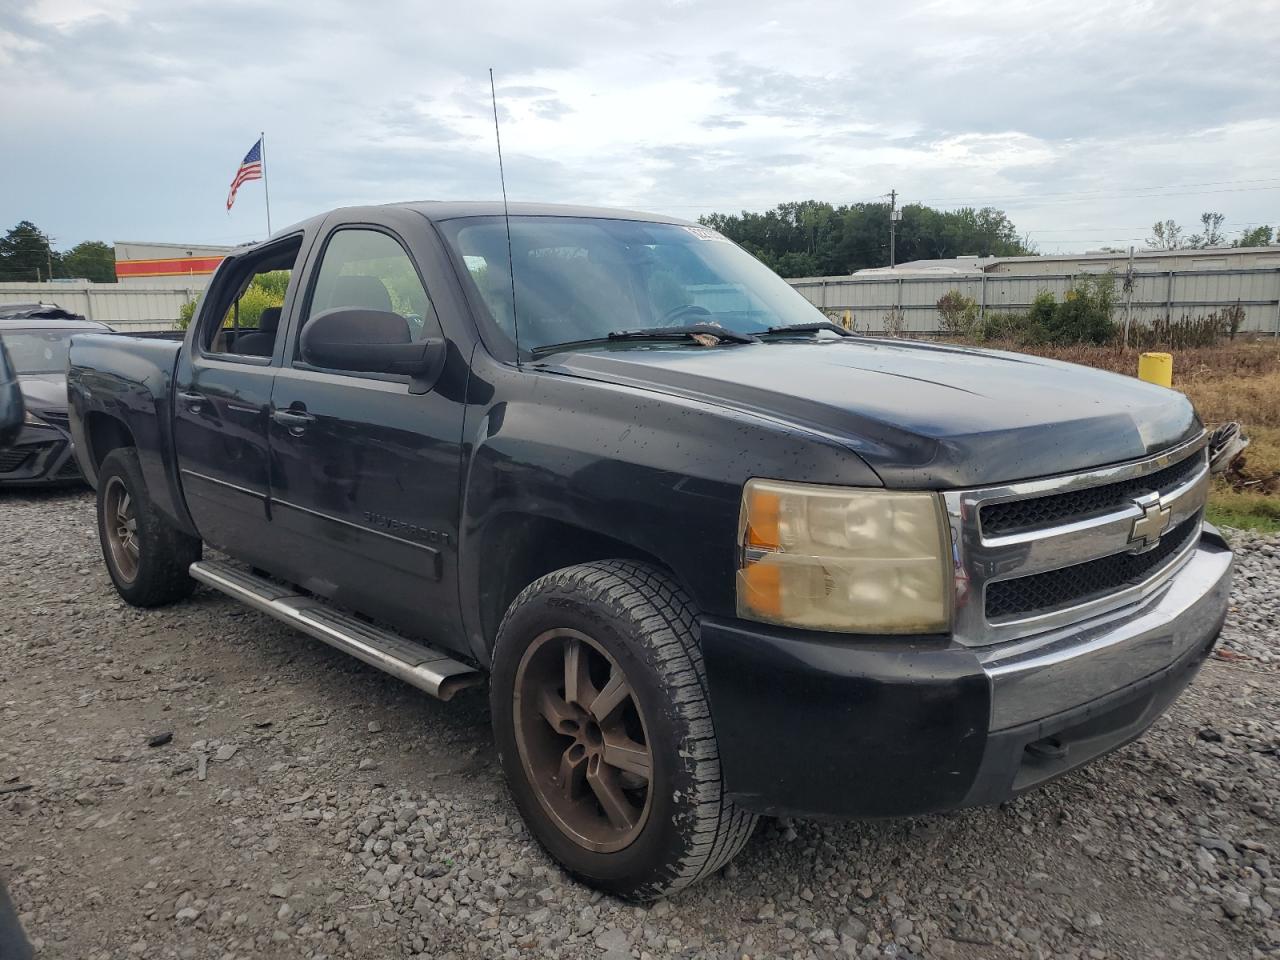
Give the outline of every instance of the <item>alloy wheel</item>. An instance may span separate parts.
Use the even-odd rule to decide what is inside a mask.
[[[633,842],[647,822],[652,798],[653,756],[638,699],[622,668],[599,644],[578,630],[554,629],[537,636],[524,653],[515,677],[514,708],[516,742],[523,768],[543,809],[569,839],[588,850],[614,853]]]
[[[140,559],[140,551],[138,537],[138,522],[132,497],[120,477],[111,477],[104,495],[104,530],[114,566],[120,577],[129,582],[136,580]]]

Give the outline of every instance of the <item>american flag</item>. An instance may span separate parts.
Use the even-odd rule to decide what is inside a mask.
[[[243,183],[263,178],[262,151],[262,142],[261,137],[245,156],[233,179],[227,199],[227,207],[228,211],[232,208],[239,188]]]

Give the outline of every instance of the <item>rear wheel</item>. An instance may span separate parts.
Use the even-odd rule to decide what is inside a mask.
[[[111,579],[121,597],[134,606],[154,607],[190,596],[195,584],[188,574],[189,565],[201,558],[201,541],[178,530],[156,510],[148,494],[135,448],[128,447],[115,449],[105,458],[98,474],[97,510],[99,534],[104,558]]]
[[[693,606],[677,585],[659,569],[640,563],[609,561],[564,568],[535,582],[514,601],[503,622],[495,649],[491,690],[493,721],[502,764],[516,804],[534,835],[567,870],[591,885],[631,899],[646,900],[670,894],[718,870],[740,850],[750,835],[756,818],[739,810],[725,796],[707,699]]]

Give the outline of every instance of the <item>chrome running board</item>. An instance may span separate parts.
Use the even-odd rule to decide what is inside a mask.
[[[188,571],[194,579],[398,678],[446,702],[458,691],[482,683],[483,677],[479,671],[441,652],[332,608],[322,600],[295,592],[286,587],[221,561],[204,560],[192,563]]]

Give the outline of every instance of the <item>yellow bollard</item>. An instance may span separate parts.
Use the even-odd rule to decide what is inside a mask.
[[[1168,353],[1144,353],[1139,356],[1138,369],[1138,377],[1142,380],[1166,387],[1171,387],[1172,379],[1173,356]]]

